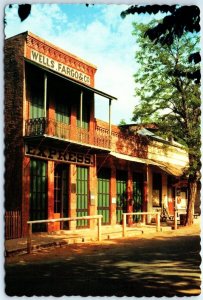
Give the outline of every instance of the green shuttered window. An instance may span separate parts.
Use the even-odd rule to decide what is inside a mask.
[[[105,168],[101,169],[98,175],[98,214],[103,216],[102,220],[102,224],[109,224],[110,222],[110,206],[109,208],[110,202],[110,169],[103,169]]]
[[[44,161],[37,160],[31,159],[30,164],[30,220],[38,220],[47,219],[47,163]],[[45,231],[46,229],[46,224],[41,223],[43,224],[34,224],[33,227],[33,231]]]
[[[121,224],[122,222],[122,213],[127,212],[127,192],[126,194],[127,188],[127,172],[123,171],[117,171],[116,182],[116,187],[117,193],[116,202],[117,206],[116,209],[117,223]]]
[[[37,69],[38,68],[33,68],[32,73],[34,78],[30,79],[30,117],[31,119],[36,118],[40,118],[44,117],[44,73]]]
[[[133,212],[140,212],[142,211],[143,199],[143,189],[144,179],[143,174],[139,173],[134,173],[133,176]],[[141,220],[141,216],[133,216],[134,223],[135,222],[137,222]]]
[[[88,130],[90,117],[90,97],[89,93],[84,92],[83,95],[83,101],[82,118],[82,124],[80,118],[81,118],[80,113],[80,99],[77,100],[77,127],[81,128],[86,129]]]
[[[86,216],[88,215],[88,168],[86,167],[77,167],[77,174],[76,189],[77,207],[76,209],[77,217]],[[86,220],[78,220],[77,223],[77,227],[88,227],[89,222]]]
[[[69,124],[69,118],[70,114],[69,101],[68,96],[64,93],[65,94],[60,93],[59,94],[56,99],[56,121],[59,122],[66,124]]]

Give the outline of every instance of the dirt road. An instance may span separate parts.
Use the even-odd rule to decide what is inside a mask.
[[[105,241],[101,243],[74,245],[70,245],[63,248],[45,249],[30,255],[24,255],[13,257],[6,258],[6,294],[10,296],[15,295],[24,295],[28,296],[37,295],[46,295],[60,296],[64,295],[97,296],[154,296],[190,296],[200,294],[200,237],[199,226],[194,226],[188,229],[184,228],[176,232],[158,233],[154,235],[146,235],[138,237]]]

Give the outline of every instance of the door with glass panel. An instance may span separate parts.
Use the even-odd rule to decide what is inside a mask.
[[[68,165],[66,164],[56,164],[54,172],[54,213],[57,218],[67,218],[68,216]],[[60,229],[68,229],[68,222],[60,222]]]
[[[82,167],[78,166],[77,168],[76,179],[76,211],[77,217],[87,216],[89,212],[88,205],[88,193],[89,195],[88,188],[88,170],[90,170],[86,167]],[[89,222],[86,220],[78,220],[77,223],[77,228],[81,228],[88,227]]]
[[[98,215],[102,215],[103,216],[102,220],[102,224],[109,224],[110,222],[110,169],[104,168],[103,168],[99,171],[98,176],[98,207],[97,211]]]

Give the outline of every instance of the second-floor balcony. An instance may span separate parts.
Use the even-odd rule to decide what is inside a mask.
[[[140,136],[132,134],[126,134],[118,131],[108,131],[110,130],[101,126],[95,121],[94,125],[91,130],[56,121],[57,120],[51,120],[43,117],[39,118],[29,119],[25,121],[25,137],[38,137],[46,135],[46,136],[51,137],[58,138],[65,141],[92,146],[97,148],[106,149],[110,151],[115,151],[121,153],[139,157],[143,158],[147,158],[147,143]]]
[[[91,133],[88,129],[78,127],[74,127],[69,124],[64,123],[42,117],[43,118],[39,118],[29,119],[25,121],[25,137],[34,137],[46,135],[52,137],[56,137],[64,140],[91,145],[98,147],[110,149],[110,141],[111,139],[109,135],[109,130],[97,126]]]

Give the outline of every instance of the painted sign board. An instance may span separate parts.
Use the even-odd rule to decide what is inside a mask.
[[[33,146],[29,144],[25,144],[25,155],[33,157],[38,158],[49,160],[58,161],[56,162],[71,163],[76,164],[89,166],[94,165],[94,156],[90,154],[80,153],[72,151],[69,151],[57,149],[53,147],[48,147],[38,146],[40,147]]]
[[[39,52],[35,50],[31,49],[30,57],[31,61],[32,61],[41,65],[45,67],[63,75],[81,82],[87,85],[91,85],[90,76],[76,69],[66,65]]]

